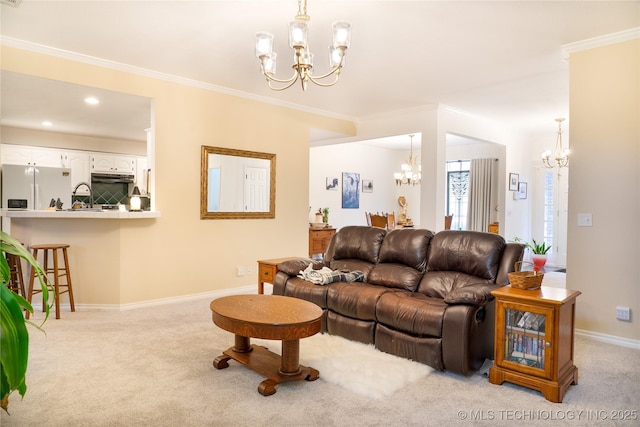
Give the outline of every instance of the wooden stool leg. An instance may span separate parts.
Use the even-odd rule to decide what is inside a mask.
[[[57,249],[53,249],[53,265],[54,283],[55,305],[56,315],[56,319],[60,319],[60,301],[59,280],[58,253]],[[44,308],[44,303],[43,306]]]
[[[45,278],[49,279],[48,278],[50,273],[49,260],[48,256],[49,251],[46,249],[43,250],[44,262],[44,268]],[[44,301],[43,299],[42,308],[42,312],[45,312],[45,306]]]
[[[16,261],[16,270],[18,285],[22,296],[26,298],[26,292],[22,267],[22,260],[19,256],[14,256]]]
[[[31,305],[32,303],[32,299],[34,291],[35,273],[33,266],[31,266],[30,269],[29,288],[27,300]],[[33,256],[36,261],[37,261],[37,257],[38,251],[37,249],[33,249]],[[30,318],[30,311],[27,310],[25,314],[25,318],[28,319]]]
[[[66,273],[67,286],[67,290],[70,302],[70,307],[72,312],[76,311],[75,310],[74,300],[72,288],[72,282],[70,272],[69,262],[68,259],[67,248],[63,248],[63,254]]]

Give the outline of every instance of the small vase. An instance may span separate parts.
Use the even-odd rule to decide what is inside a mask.
[[[535,271],[538,271],[544,267],[546,263],[547,259],[547,255],[545,254],[532,254],[532,263],[533,261]]]

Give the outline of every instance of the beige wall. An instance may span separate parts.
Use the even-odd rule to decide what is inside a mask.
[[[80,304],[122,304],[201,293],[256,284],[256,259],[307,254],[307,244],[309,135],[311,127],[346,134],[355,134],[355,125],[350,122],[291,110],[225,94],[8,47],[2,46],[2,69],[148,97],[155,99],[155,203],[162,216],[154,220],[55,220],[16,221],[14,230],[30,244],[63,239],[72,244],[72,270]],[[208,145],[275,153],[277,157],[276,218],[253,220],[199,220],[200,189],[200,147]],[[252,266],[251,276],[236,277],[236,266]]]
[[[640,339],[640,225],[640,72],[639,63],[640,41],[635,40],[576,53],[570,55],[570,104],[571,164],[569,171],[569,199],[567,287],[583,291],[577,302],[577,328],[636,340]],[[616,305],[631,307],[632,322],[623,322],[615,319]],[[578,213],[592,213],[593,227],[577,227]]]

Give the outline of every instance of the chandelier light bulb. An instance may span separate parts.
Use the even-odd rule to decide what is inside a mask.
[[[266,56],[268,57],[272,55],[273,51],[272,52],[273,46],[273,35],[269,33],[265,32],[260,32],[256,34],[256,48],[255,46],[256,56],[259,58]]]

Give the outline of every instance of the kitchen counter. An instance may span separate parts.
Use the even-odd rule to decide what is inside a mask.
[[[90,210],[61,211],[45,210],[12,210],[2,209],[0,212],[0,217],[7,218],[36,218],[45,219],[49,218],[54,219],[141,219],[158,218],[161,216],[159,211],[139,211],[137,212],[113,210],[96,211]]]

